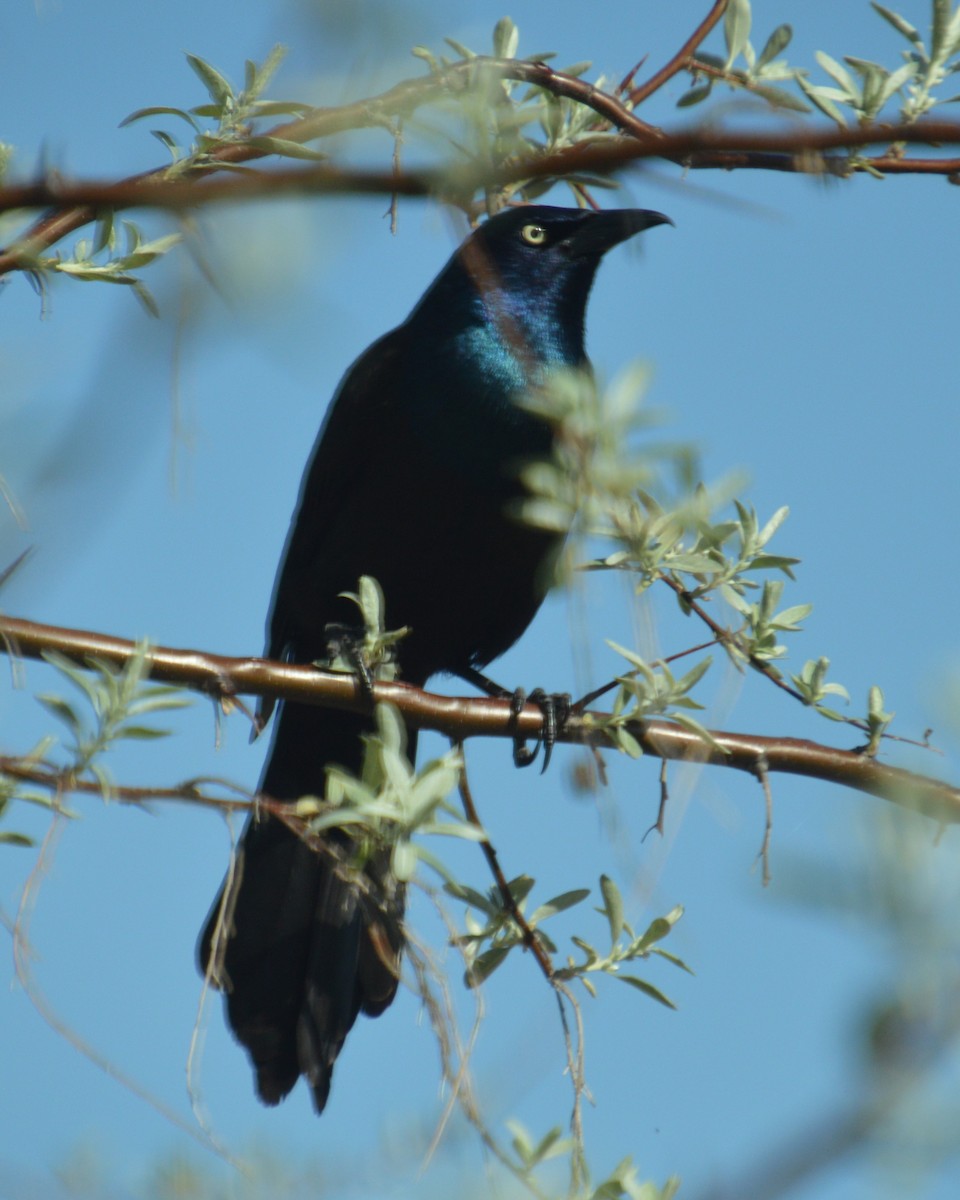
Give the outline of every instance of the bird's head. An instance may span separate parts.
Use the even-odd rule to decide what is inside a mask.
[[[599,211],[542,206],[525,206],[504,210],[478,227],[459,249],[434,286],[441,301],[448,281],[459,294],[470,294],[487,323],[500,327],[503,340],[512,343],[519,334],[536,357],[573,362],[582,356],[584,315],[590,290],[599,262],[608,250],[645,229],[672,221],[660,212],[638,209]],[[466,275],[469,288],[462,288]]]

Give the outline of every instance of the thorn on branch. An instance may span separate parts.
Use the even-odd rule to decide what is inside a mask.
[[[772,791],[770,786],[767,760],[765,754],[760,754],[757,759],[754,768],[754,773],[760,782],[763,789],[765,808],[765,822],[763,839],[758,854],[758,858],[762,864],[762,886],[767,887],[771,881],[769,858],[773,819],[773,812]]]
[[[662,758],[659,778],[660,790],[660,796],[657,816],[655,821],[646,831],[641,839],[641,845],[651,832],[656,832],[662,837],[664,833],[664,823],[665,813],[669,797],[667,773],[667,760]]]

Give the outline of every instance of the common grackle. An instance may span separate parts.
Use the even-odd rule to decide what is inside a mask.
[[[469,674],[507,650],[529,625],[546,592],[558,537],[521,523],[507,511],[522,494],[517,464],[550,453],[552,429],[514,401],[558,367],[585,367],[584,322],[588,296],[601,256],[614,245],[669,218],[643,209],[602,212],[531,206],[506,210],[479,227],[458,249],[403,324],[374,343],[346,373],[322,426],[291,524],[273,596],[266,653],[271,658],[307,664],[327,657],[328,626],[357,624],[356,610],[341,595],[356,589],[360,575],[373,575],[385,591],[387,628],[411,627],[397,651],[403,680],[421,686],[436,672]],[[243,835],[211,978],[225,991],[228,1022],[253,1061],[260,1100],[276,1105],[304,1074],[319,1113],[327,1102],[334,1062],[359,1011],[379,1016],[396,995],[402,946],[403,891],[379,860],[366,863],[366,887],[348,882],[330,854],[317,853],[274,817],[251,819]],[[260,791],[280,801],[322,794],[329,763],[359,771],[367,717],[291,703],[281,704]],[[223,896],[222,888],[199,943],[200,964],[208,969]],[[331,854],[349,856],[350,844],[343,834],[327,834]],[[415,754],[416,731],[410,731],[408,752]]]

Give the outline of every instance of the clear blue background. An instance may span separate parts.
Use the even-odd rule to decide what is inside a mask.
[[[786,502],[792,511],[778,548],[804,560],[792,600],[817,606],[788,664],[826,653],[862,712],[868,685],[881,683],[905,737],[933,726],[946,750],[957,733],[946,686],[957,667],[957,191],[940,178],[836,181],[752,172],[688,175],[664,166],[630,176],[621,201],[666,210],[677,223],[609,256],[594,291],[587,328],[592,358],[603,376],[640,357],[656,366],[651,402],[670,411],[669,436],[699,445],[707,479],[746,467],[746,496],[764,517]],[[352,357],[406,314],[455,244],[449,221],[430,204],[404,201],[395,239],[383,218],[384,200],[317,201],[221,211],[200,222],[216,294],[177,255],[147,275],[164,317],[151,321],[124,289],[61,282],[42,305],[23,279],[12,279],[0,295],[0,470],[26,512],[27,533],[0,517],[2,564],[29,543],[36,553],[3,595],[4,611],[44,621],[230,654],[258,654],[274,572],[302,469],[329,396]],[[576,752],[561,751],[547,776],[514,773],[505,744],[470,746],[473,790],[508,871],[535,874],[541,898],[615,874],[638,927],[680,902],[688,909],[670,944],[696,971],[695,979],[653,962],[644,972],[680,1005],[673,1014],[608,981],[586,1008],[588,1152],[598,1177],[631,1152],[645,1177],[681,1172],[689,1190],[738,1177],[786,1139],[860,1094],[863,1015],[911,966],[869,916],[883,901],[876,835],[883,802],[814,782],[775,778],[774,883],[763,890],[754,861],[762,833],[762,793],[749,778],[720,771],[673,770],[667,838],[641,840],[658,803],[657,764],[610,762],[611,787],[596,801],[576,797],[568,781]],[[119,119],[145,104],[193,105],[205,99],[182,51],[206,57],[239,82],[244,57],[262,59],[278,40],[292,48],[271,95],[338,104],[422,73],[408,47],[453,36],[483,51],[502,6],[483,2],[261,4],[171,0],[164,6],[15,0],[4,9],[0,56],[4,140],[18,146],[17,170],[28,177],[40,163],[86,177],[120,177],[164,161],[145,124],[118,131]],[[30,930],[32,979],[66,1026],[191,1125],[184,1070],[200,992],[192,945],[227,862],[228,836],[215,814],[169,804],[145,813],[81,798],[46,858]],[[472,1134],[456,1128],[426,1176],[417,1173],[440,1106],[433,1036],[408,992],[380,1022],[359,1022],[339,1062],[330,1109],[318,1123],[301,1088],[274,1112],[256,1104],[245,1058],[225,1032],[216,997],[207,1007],[201,1096],[214,1130],[235,1156],[263,1144],[297,1164],[316,1162],[333,1195],[448,1195],[479,1162]],[[17,982],[0,992],[0,1197],[60,1195],[54,1171],[81,1147],[101,1162],[118,1196],[131,1194],[151,1164],[184,1153],[230,1175],[196,1143],[47,1026]],[[491,983],[473,1071],[491,1123],[516,1114],[538,1133],[568,1118],[570,1096],[554,999],[530,960],[517,957]],[[663,598],[634,612],[621,588],[604,581],[573,601],[557,597],[494,672],[502,681],[582,692],[618,667],[602,636],[628,637],[635,625],[651,658],[702,640],[699,628],[677,625]],[[586,57],[613,78],[649,54],[641,78],[669,58],[708,8],[707,2],[585,6],[562,0],[516,6],[522,53],[557,50],[560,65]],[[255,786],[265,745],[248,746],[243,719],[225,721],[217,748],[212,708],[198,700],[174,740],[111,757],[118,781],[165,783],[209,773]],[[902,42],[864,4],[756,2],[756,45],[783,19],[797,25],[788,59],[811,66],[816,48],[898,64]],[[707,722],[717,727],[856,743],[752,678],[743,682],[718,663]],[[54,686],[48,671],[27,663],[24,687],[0,689],[0,750],[20,753],[48,724],[29,691]],[[840,1164],[795,1194],[828,1199],[875,1196],[893,1179],[889,1160],[877,1151]],[[921,855],[930,923],[956,901],[956,834],[933,851],[924,825]],[[932,1198],[958,1195],[960,1168],[930,1151],[909,1186]],[[0,903],[11,921],[35,854],[3,850]],[[644,116],[665,123],[689,118],[671,108],[687,84],[677,77]],[[949,776],[952,761],[892,747],[886,759]],[[800,902],[806,864],[834,868],[817,902]],[[603,937],[604,924],[585,907],[554,930]],[[366,161],[389,162],[389,136],[369,133],[361,143]],[[9,824],[43,835],[43,819],[21,809]],[[486,887],[480,856],[463,853],[462,870]],[[925,27],[927,4],[903,0],[904,14]],[[442,932],[421,902],[413,909],[442,947]]]

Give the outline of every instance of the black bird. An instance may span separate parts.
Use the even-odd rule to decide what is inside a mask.
[[[321,429],[292,520],[274,591],[266,655],[306,664],[328,657],[329,625],[357,625],[357,610],[340,594],[355,591],[361,574],[376,577],[385,593],[387,628],[412,628],[397,650],[403,680],[421,686],[436,672],[471,674],[508,649],[526,629],[544,598],[559,539],[519,521],[507,511],[522,494],[517,464],[550,453],[552,428],[514,402],[558,367],[585,367],[584,322],[587,299],[600,259],[609,248],[669,218],[643,209],[597,212],[530,205],[503,211],[479,227],[458,249],[403,324],[374,343],[345,374]],[[277,1105],[304,1074],[319,1114],[327,1102],[334,1062],[359,1011],[376,1017],[392,1002],[398,985],[404,894],[381,862],[367,862],[365,888],[345,880],[330,856],[313,851],[276,818],[251,819],[245,830],[223,924],[223,946],[210,962],[224,890],[216,901],[199,945],[200,964],[225,991],[229,1026],[252,1058],[260,1100]],[[336,763],[357,773],[369,717],[284,702],[259,790],[280,801],[324,793],[326,766]],[[350,843],[343,835],[327,835],[333,850],[349,856]],[[417,736],[411,730],[407,749],[412,759]]]

